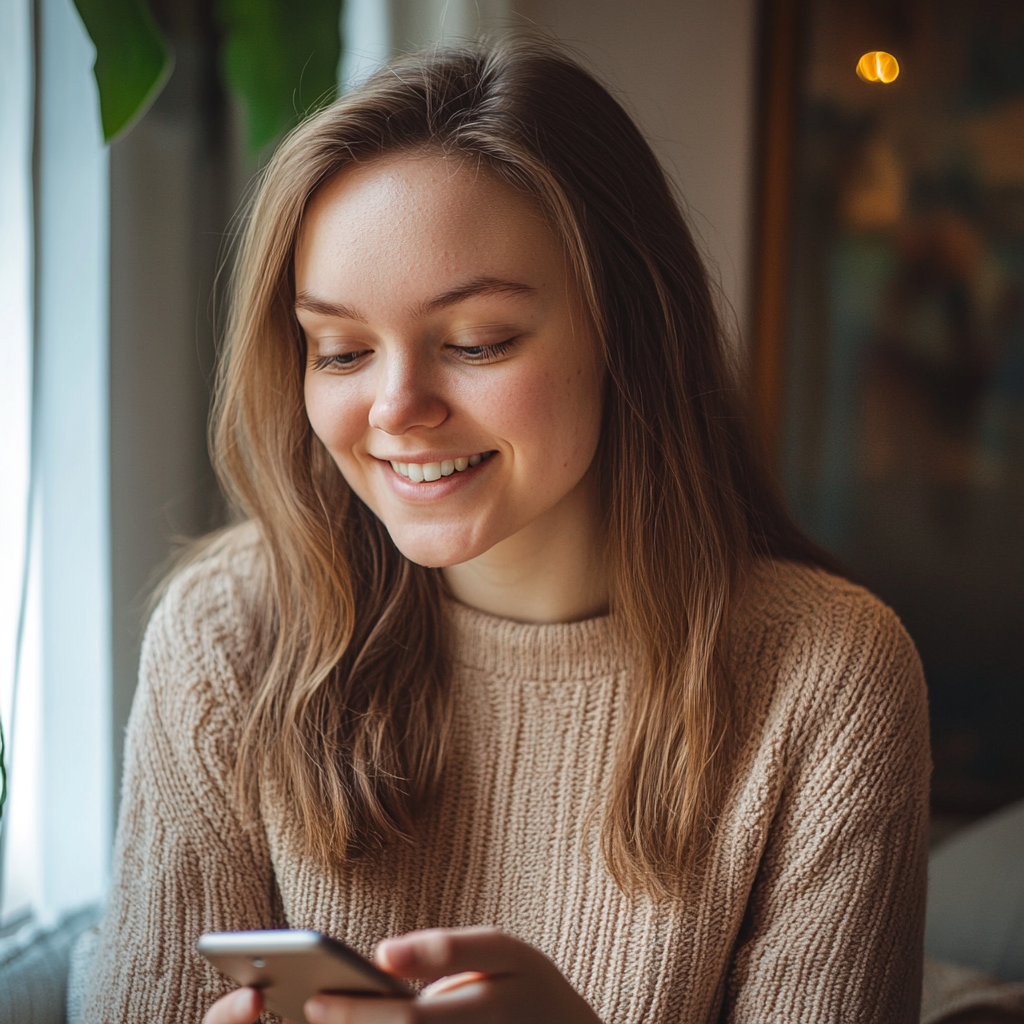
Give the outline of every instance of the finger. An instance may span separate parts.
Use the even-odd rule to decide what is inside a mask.
[[[375,955],[378,963],[386,970],[401,977],[431,982],[448,975],[466,972],[478,972],[489,975],[516,973],[539,959],[547,961],[541,954],[522,942],[492,928],[466,928],[462,929],[433,929],[408,933],[399,937],[385,940],[378,944]]]
[[[401,1000],[366,997],[339,996],[320,993],[307,1000],[303,1009],[309,1024],[413,1024],[418,1019],[414,999]]]
[[[263,1008],[263,998],[260,992],[251,988],[241,988],[218,999],[209,1009],[203,1019],[203,1024],[255,1024]]]

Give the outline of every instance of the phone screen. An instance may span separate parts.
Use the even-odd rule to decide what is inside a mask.
[[[306,1022],[302,1007],[306,1000],[318,992],[344,993],[378,997],[411,998],[414,992],[400,981],[382,971],[361,955],[336,939],[314,931],[300,930],[278,930],[226,933],[208,933],[200,938],[196,948],[208,961],[241,985],[262,989],[266,1008],[299,1024]]]

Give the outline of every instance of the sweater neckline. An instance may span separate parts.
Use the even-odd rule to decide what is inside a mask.
[[[539,681],[578,681],[607,676],[626,668],[625,652],[613,616],[606,615],[568,623],[535,624],[508,619],[482,612],[446,596],[444,603],[453,659],[457,664],[503,678]]]

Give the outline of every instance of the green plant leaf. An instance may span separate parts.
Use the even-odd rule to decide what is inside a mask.
[[[173,68],[173,53],[142,0],[73,0],[96,50],[94,71],[99,93],[102,127],[105,141],[109,142],[129,128],[145,112],[164,86]]]
[[[219,0],[218,9],[226,37],[223,55],[225,79],[242,100],[245,109],[249,150],[255,154],[285,133],[305,115],[331,101],[336,95],[338,65],[341,53],[340,20],[342,0]]]

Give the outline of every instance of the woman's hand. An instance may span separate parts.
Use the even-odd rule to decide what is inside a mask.
[[[255,1024],[263,1008],[263,996],[258,990],[250,988],[241,988],[218,999],[208,1010],[203,1019],[203,1024]]]
[[[592,1010],[547,957],[529,945],[490,928],[430,929],[383,941],[378,946],[374,957],[383,970],[404,979],[432,982],[451,977],[451,984],[430,985],[414,1000],[363,998],[320,994],[307,1001],[303,1010],[311,1024],[413,1024],[430,1021],[440,1024],[504,1024],[549,1024],[601,1024]],[[206,1020],[203,1024],[250,1024],[253,1018],[226,1017]]]

